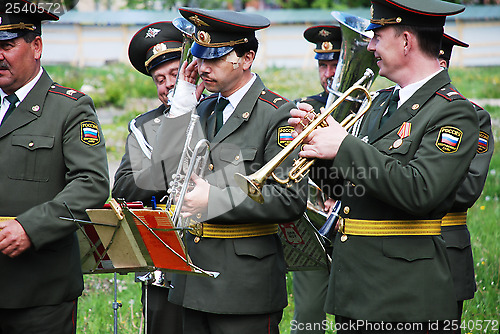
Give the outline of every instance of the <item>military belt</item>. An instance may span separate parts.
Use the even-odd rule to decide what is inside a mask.
[[[276,234],[278,231],[278,224],[262,224],[258,223],[244,224],[219,224],[199,223],[195,223],[188,226],[190,227],[189,232],[197,237],[216,238],[239,238],[252,237]]]
[[[339,231],[344,235],[373,236],[392,236],[415,235],[441,235],[441,219],[433,220],[365,220],[344,218],[340,218],[339,223]]]
[[[449,213],[442,218],[441,226],[455,226],[466,225],[467,213],[468,212],[457,212],[453,213]]]

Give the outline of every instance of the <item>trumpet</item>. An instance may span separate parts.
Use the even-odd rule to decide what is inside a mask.
[[[210,150],[209,140],[201,138],[191,150],[191,143],[199,117],[196,113],[196,109],[193,109],[188,127],[186,131],[186,137],[181,157],[176,172],[172,177],[172,181],[169,183],[168,196],[166,207],[170,214],[174,226],[179,227],[184,227],[188,223],[183,223],[180,216],[183,201],[185,196],[189,189],[191,182],[191,176],[195,174],[202,178],[207,164]],[[189,64],[193,58],[190,50],[194,40],[193,37],[195,29],[194,25],[184,18],[176,18],[171,23],[184,34],[180,63],[180,67],[186,60]],[[176,80],[176,87],[179,80],[179,75]]]
[[[251,175],[247,176],[237,173],[234,176],[236,182],[241,189],[251,198],[257,202],[262,204],[264,201],[261,191],[268,177],[272,176],[274,180],[280,184],[286,185],[292,182],[300,182],[307,174],[315,159],[300,158],[295,160],[290,171],[289,170],[287,179],[282,179],[276,176],[274,171],[296,148],[300,146],[303,142],[316,128],[328,126],[326,118],[355,92],[361,91],[366,97],[365,101],[357,113],[352,113],[346,116],[340,124],[343,128],[347,130],[355,124],[366,112],[370,107],[372,102],[372,98],[368,90],[365,86],[370,84],[375,73],[368,67],[363,76],[352,86],[348,89],[334,102],[329,107],[324,109],[320,114],[316,114],[307,126],[303,128],[302,132],[293,140],[279,153],[261,168]]]

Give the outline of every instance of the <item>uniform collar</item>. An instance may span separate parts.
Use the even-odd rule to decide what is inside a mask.
[[[395,90],[399,89],[399,98],[398,107],[399,107],[404,103],[419,89],[426,83],[434,77],[444,69],[440,68],[439,70],[427,77],[417,82],[410,84],[403,88],[402,88],[398,85],[396,85]]]
[[[43,67],[40,67],[38,74],[29,82],[25,85],[17,90],[15,93],[18,98],[20,103],[25,99],[28,94],[36,84],[39,80],[43,73]],[[7,95],[1,88],[0,91],[0,96],[2,101]]]

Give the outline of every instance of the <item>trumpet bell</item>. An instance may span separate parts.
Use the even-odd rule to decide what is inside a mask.
[[[234,176],[235,181],[240,188],[246,193],[248,197],[261,204],[265,203],[261,191],[262,183],[255,180],[252,175],[246,176],[240,173],[236,173]]]
[[[370,24],[369,20],[345,13],[334,11],[330,14],[339,22],[342,34],[342,45],[340,53],[339,60],[334,77],[329,84],[327,88],[329,95],[326,106],[328,107],[333,101],[342,95],[358,78],[362,76],[366,69],[370,69],[374,74],[369,81],[364,85],[369,90],[378,73],[378,66],[373,52],[368,51],[367,47],[373,35],[373,31],[365,31],[365,28]],[[343,120],[350,114],[358,110],[365,97],[363,93],[360,91],[348,97],[346,102],[339,106],[332,114],[333,118],[339,122]]]

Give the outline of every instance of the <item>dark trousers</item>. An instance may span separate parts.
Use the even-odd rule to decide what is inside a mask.
[[[460,324],[458,320],[442,321],[417,322],[413,323],[403,322],[374,322],[362,321],[340,316],[335,317],[337,333],[342,334],[423,334],[454,334],[458,333]]]
[[[281,311],[272,313],[262,314],[217,314],[198,311],[190,309],[184,308],[184,333],[187,334],[279,334],[279,323],[281,320],[283,312]]]
[[[0,334],[76,334],[77,306],[77,300],[69,302],[65,302],[57,305],[43,306],[18,309],[0,309]]]
[[[181,306],[169,302],[168,300],[169,288],[160,287],[153,285],[147,285],[143,284],[142,302],[144,307],[143,311],[148,310],[145,315],[146,329],[146,334],[183,334],[182,328],[183,324],[182,319],[183,311]]]

